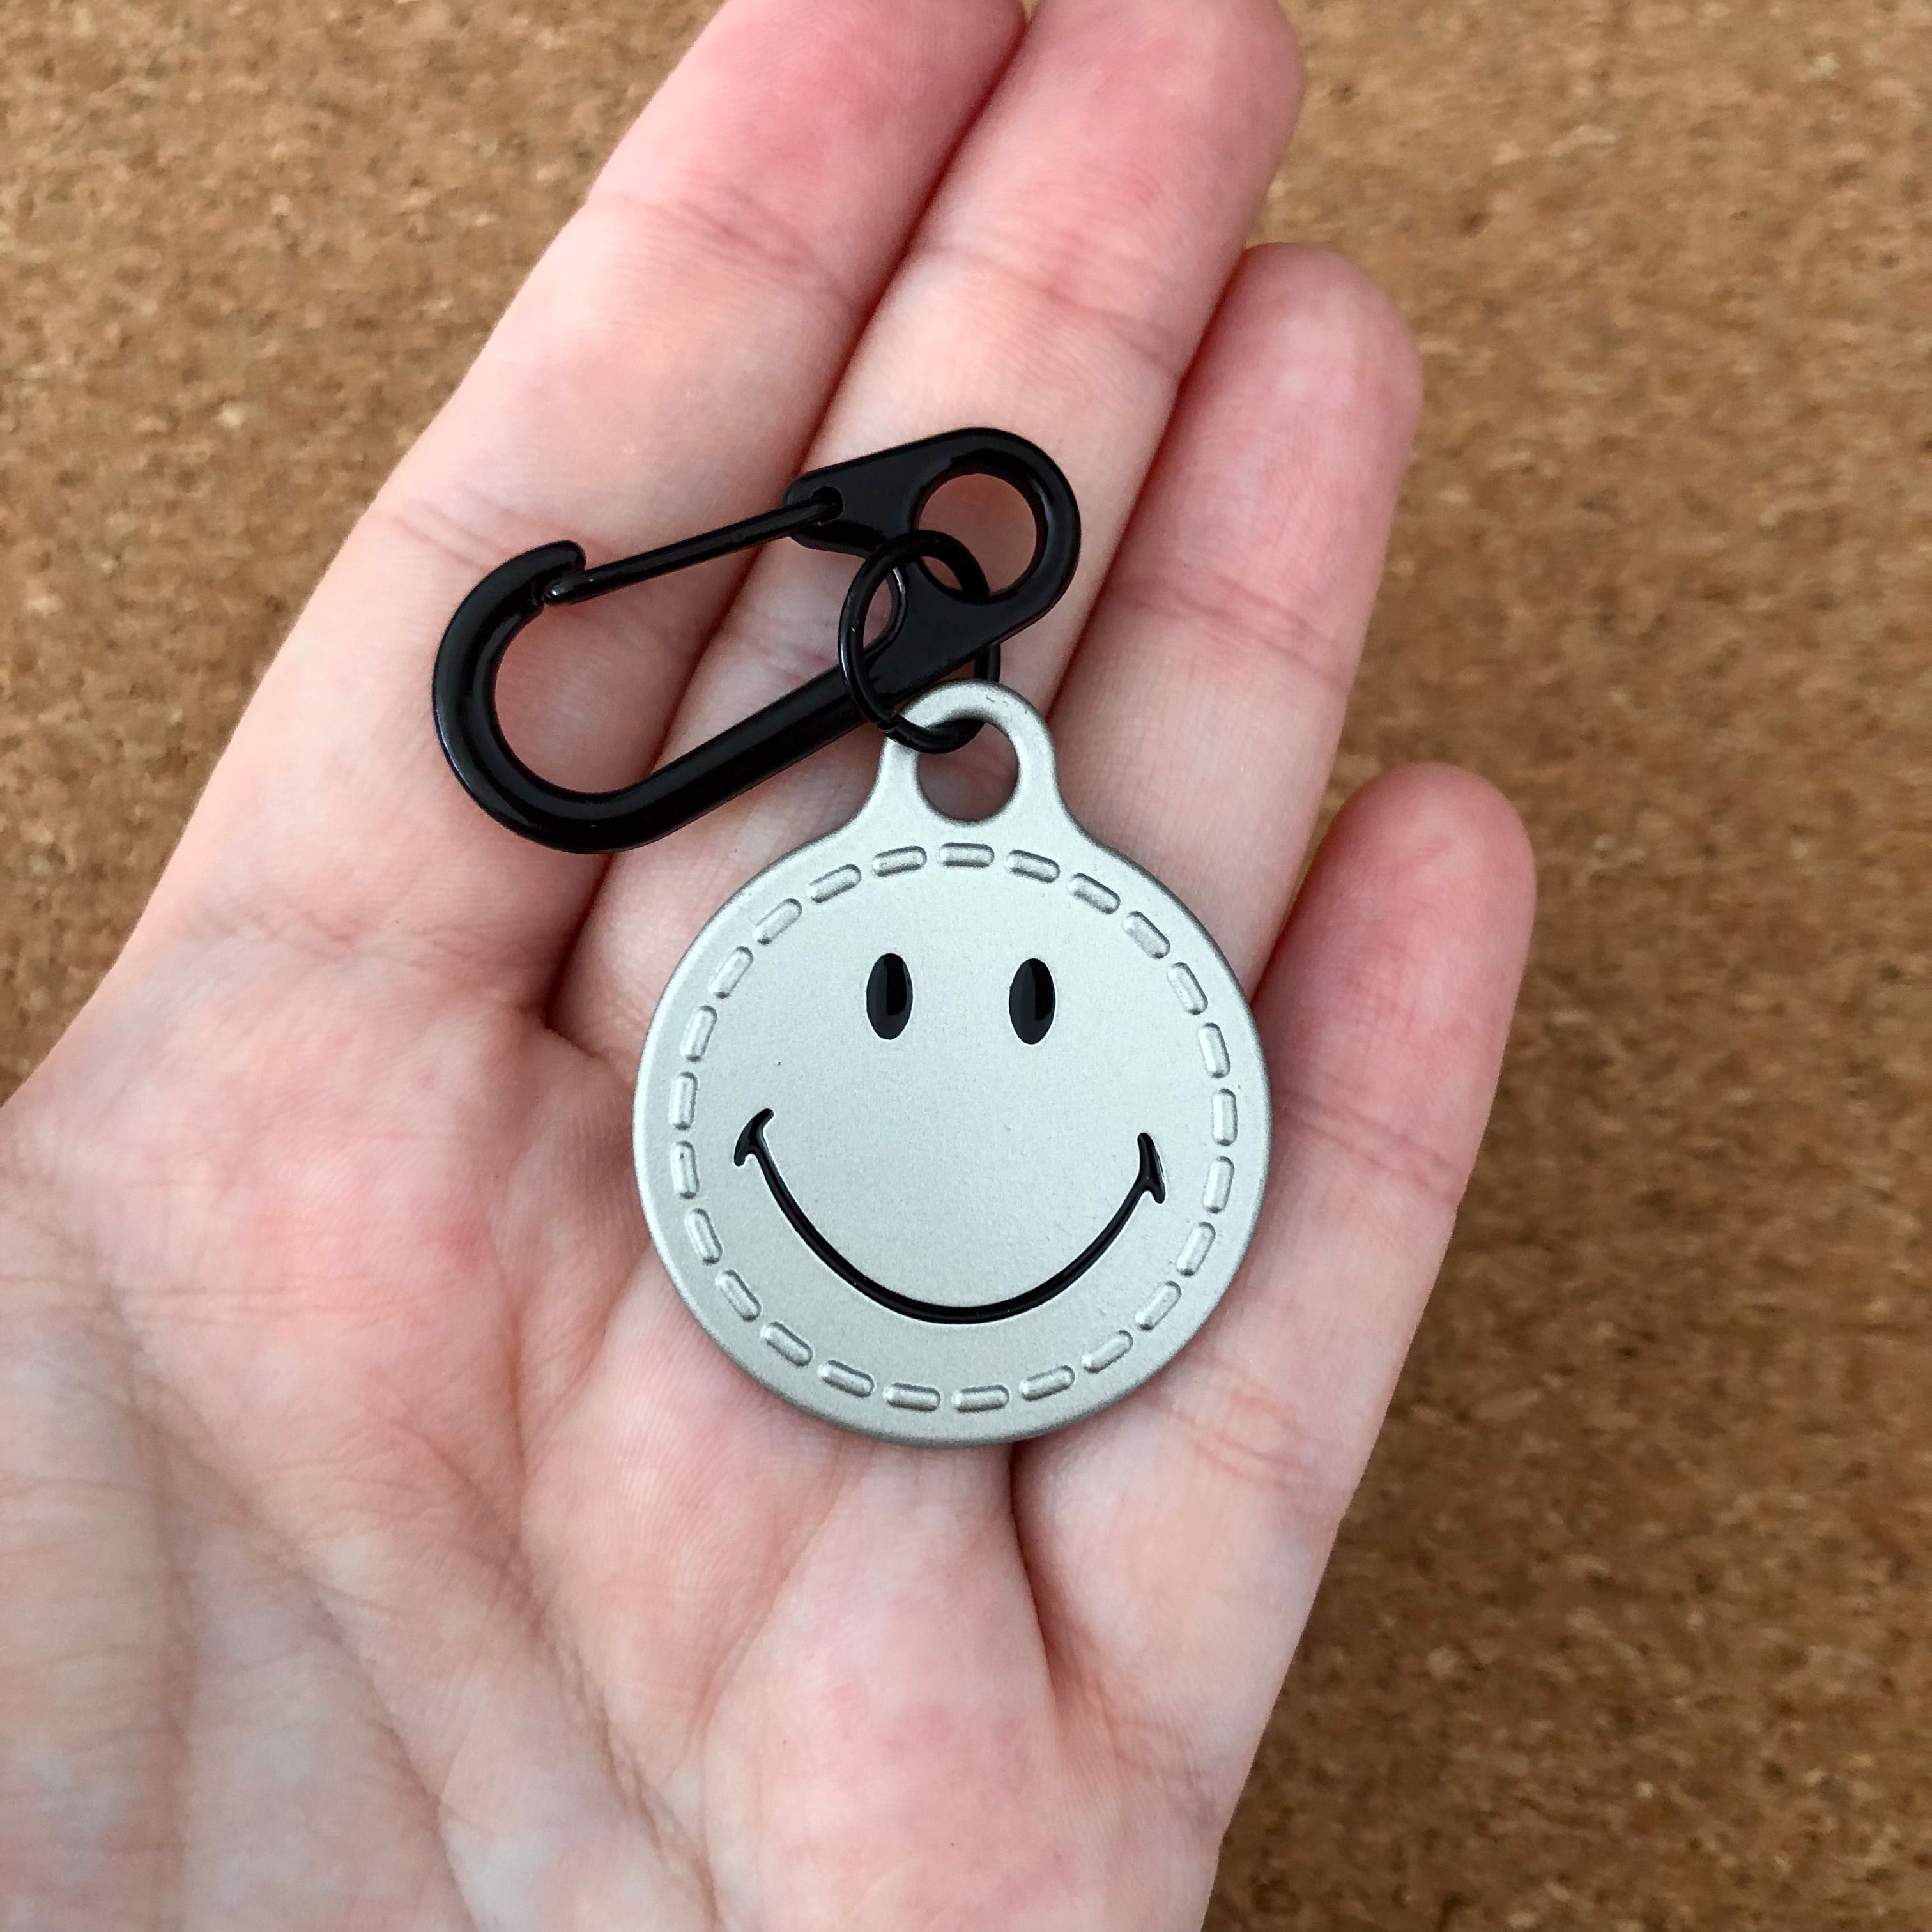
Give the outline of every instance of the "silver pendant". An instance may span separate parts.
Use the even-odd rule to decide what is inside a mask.
[[[1048,729],[1025,701],[1000,686],[965,682],[931,691],[907,713],[919,725],[976,718],[1004,731],[1018,754],[1017,788],[993,818],[966,824],[936,812],[917,784],[916,754],[887,741],[872,794],[846,826],[778,861],[732,898],[700,933],[673,976],[648,1031],[637,1090],[634,1143],[644,1205],[658,1254],[700,1324],[752,1376],[799,1408],[845,1428],[916,1444],[986,1444],[1036,1436],[1094,1413],[1144,1383],[1195,1335],[1229,1286],[1256,1224],[1268,1174],[1271,1120],[1266,1067],[1240,985],[1202,926],[1158,881],[1087,836],[1060,797]]]

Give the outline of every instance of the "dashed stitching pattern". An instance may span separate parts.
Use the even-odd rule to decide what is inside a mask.
[[[699,1076],[693,1070],[708,1052],[719,1018],[718,1008],[706,1004],[688,1022],[682,1048],[687,1066],[673,1084],[669,1124],[681,1135],[695,1120]],[[1058,1363],[1021,1379],[1018,1394],[1028,1403],[1046,1401],[1074,1388],[1078,1378],[1071,1365]],[[818,1370],[820,1381],[857,1401],[868,1401],[880,1383],[863,1369],[828,1358]],[[934,1413],[946,1400],[942,1392],[925,1384],[892,1381],[882,1391],[886,1405],[910,1413]],[[809,1342],[784,1324],[772,1320],[760,1330],[768,1346],[798,1370],[810,1367],[816,1354]],[[715,1286],[734,1313],[747,1322],[758,1320],[764,1304],[740,1274],[727,1267],[715,1277]],[[1129,1354],[1135,1340],[1132,1329],[1117,1329],[1081,1355],[1080,1366],[1089,1376],[1100,1375]],[[950,1405],[960,1414],[994,1413],[1008,1406],[1014,1392],[1002,1383],[953,1390]],[[1100,916],[1112,918],[1123,903],[1119,893],[1087,874],[1076,873],[1066,881],[1070,895]],[[685,1216],[687,1234],[701,1261],[710,1267],[723,1259],[723,1246],[710,1216],[700,1207],[691,1206]],[[695,1202],[701,1192],[694,1146],[681,1138],[670,1150],[674,1189],[682,1202]],[[1121,924],[1126,937],[1154,962],[1163,962],[1172,949],[1166,935],[1142,913],[1131,910]],[[1197,1272],[1215,1240],[1215,1226],[1204,1220],[1190,1226],[1173,1268],[1184,1280]],[[752,950],[735,947],[710,984],[710,994],[722,1005],[737,990],[756,962]],[[753,924],[758,946],[769,948],[802,919],[804,908],[788,896]],[[1198,1019],[1210,1004],[1196,976],[1184,962],[1168,965],[1166,975],[1185,1014]],[[1057,861],[1017,848],[1006,854],[1006,868],[1016,878],[1052,885],[1063,875]],[[1133,1327],[1149,1334],[1178,1306],[1183,1293],[1179,1281],[1165,1282],[1134,1318]],[[1232,1147],[1237,1137],[1234,1094],[1222,1088],[1211,1097],[1209,1138],[1218,1148]],[[898,847],[874,855],[872,870],[881,880],[923,868],[928,854],[919,847]],[[863,883],[859,868],[848,865],[824,874],[807,889],[814,904],[826,904]],[[1216,1086],[1229,1071],[1230,1060],[1220,1028],[1210,1022],[1199,1029],[1203,1066]],[[1223,1154],[1212,1166],[1202,1200],[1204,1211],[1218,1215],[1232,1192],[1233,1162]],[[984,847],[948,846],[941,862],[978,867],[990,864],[993,854]]]

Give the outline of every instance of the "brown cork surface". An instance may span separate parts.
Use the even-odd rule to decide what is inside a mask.
[[[1932,1924],[1932,1346],[1924,1226],[1932,1128],[1932,344],[1927,0],[1581,0],[1532,8],[1460,0],[1301,0],[1311,77],[1304,134],[1266,223],[1352,252],[1406,304],[1424,346],[1432,398],[1341,778],[1420,756],[1472,764],[1512,794],[1534,833],[1545,892],[1538,951],[1492,1138],[1452,1261],[1230,1839],[1212,1923],[1222,1928],[1917,1928]],[[116,948],[260,670],[362,500],[434,406],[617,131],[708,8],[702,2],[366,0],[16,0],[0,12],[0,1091],[43,1052]]]

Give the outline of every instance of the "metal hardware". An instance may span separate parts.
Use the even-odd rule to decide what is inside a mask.
[[[1062,597],[1077,569],[1081,536],[1077,503],[1064,473],[1036,445],[1004,431],[960,430],[818,470],[794,482],[778,509],[676,544],[591,568],[580,545],[560,542],[528,551],[494,570],[464,601],[445,633],[434,671],[432,699],[439,736],[452,769],[476,802],[511,830],[560,850],[608,853],[658,840],[856,727],[868,716],[868,696],[890,711],[1037,621]],[[524,628],[550,607],[577,603],[787,536],[806,547],[872,559],[896,541],[920,535],[919,520],[932,495],[946,482],[970,473],[994,476],[1019,490],[1034,517],[1036,550],[1026,572],[1006,590],[976,597],[976,579],[944,548],[915,553],[952,559],[961,588],[949,588],[908,554],[889,571],[896,605],[886,634],[867,651],[848,652],[855,670],[830,669],[633,785],[606,793],[584,793],[551,784],[530,770],[508,745],[496,713],[496,682],[505,654]]]
[[[930,730],[908,722],[880,696],[871,682],[870,664],[877,648],[866,649],[863,634],[872,601],[884,584],[898,581],[907,562],[931,558],[947,563],[958,578],[961,592],[977,603],[989,595],[984,574],[968,548],[941,532],[917,530],[886,544],[862,564],[848,590],[842,613],[838,636],[838,668],[849,694],[865,717],[893,740],[920,753],[944,754],[958,750],[978,734],[977,721],[958,722]],[[996,684],[1000,680],[1000,647],[996,643],[975,660],[975,675],[982,681]]]

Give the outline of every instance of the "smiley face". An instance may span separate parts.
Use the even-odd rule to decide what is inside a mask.
[[[774,1112],[768,1106],[747,1121],[734,1154],[735,1165],[755,1159],[777,1204],[806,1246],[850,1286],[881,1306],[916,1320],[961,1324],[1004,1321],[1042,1306],[1074,1286],[1110,1249],[1143,1197],[1164,1202],[1166,1186],[1153,1135],[1143,1130],[1136,1137],[1136,1163],[1133,1180],[1104,1228],[1075,1257],[1036,1286],[1017,1293],[956,1301],[905,1292],[879,1283],[853,1263],[821,1231],[788,1186],[766,1137]],[[1050,967],[1034,957],[1016,969],[1007,1004],[1015,1035],[1024,1046],[1042,1046],[1057,1012],[1058,994]],[[874,964],[867,987],[867,1012],[874,1031],[884,1040],[897,1041],[910,1020],[912,974],[902,956],[886,952]],[[970,1034],[976,1046],[985,1028],[950,1022],[947,1050]],[[1041,1083],[1020,1079],[1016,1067],[1008,1076],[1013,1090]],[[892,1081],[895,1070],[889,1066],[876,1070],[874,1078]],[[1041,1066],[1048,1056],[1024,1056]],[[941,1269],[942,1282],[953,1275],[951,1268]]]
[[[993,819],[966,826],[936,813],[920,792],[911,754],[888,744],[874,794],[849,825],[761,874],[713,918],[674,974],[650,1028],[640,1074],[635,1132],[640,1186],[659,1254],[697,1318],[743,1367],[785,1398],[844,1426],[920,1443],[1006,1440],[1042,1432],[1106,1405],[1155,1372],[1200,1327],[1235,1271],[1259,1208],[1270,1138],[1266,1074],[1239,985],[1198,922],[1157,881],[1090,839],[1058,800],[1046,727],[1020,699],[998,688],[958,684],[928,694],[913,714],[922,724],[975,716],[1004,729],[1020,754],[1014,797]]]

